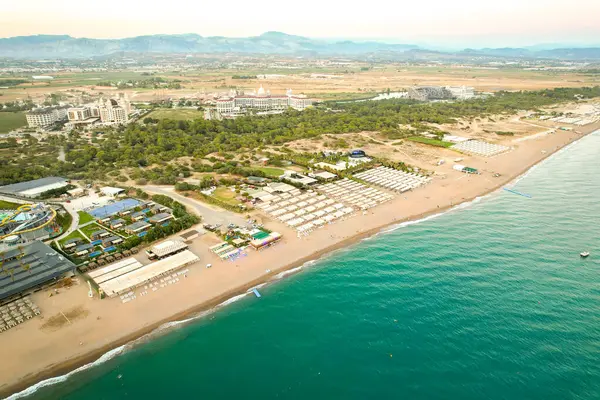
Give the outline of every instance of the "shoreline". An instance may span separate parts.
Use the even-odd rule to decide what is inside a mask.
[[[80,367],[97,361],[102,355],[127,344],[137,345],[136,341],[154,333],[158,329],[167,323],[180,321],[197,316],[198,313],[209,311],[231,298],[245,293],[251,288],[261,284],[272,282],[274,277],[283,272],[291,270],[312,261],[320,260],[325,256],[337,250],[346,248],[366,238],[377,234],[389,227],[412,221],[417,221],[438,214],[445,213],[462,205],[488,195],[498,190],[525,175],[534,167],[560,151],[599,129],[600,124],[592,124],[579,134],[575,134],[565,143],[546,153],[536,160],[518,168],[518,173],[507,176],[493,182],[492,188],[462,199],[455,204],[445,205],[438,208],[431,208],[426,211],[403,218],[394,219],[365,230],[352,233],[330,245],[275,268],[269,273],[226,291],[210,299],[191,306],[170,316],[144,326],[119,338],[81,355],[75,356],[59,362],[45,366],[42,370],[25,375],[17,382],[10,384],[0,389],[0,395],[9,397],[22,391],[44,380],[66,374]]]

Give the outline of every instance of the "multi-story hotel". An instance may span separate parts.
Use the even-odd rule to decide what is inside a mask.
[[[130,104],[126,96],[121,96],[117,99],[100,99],[97,103],[76,107],[69,108],[68,113],[69,122],[76,124],[96,122],[98,118],[104,123],[126,124],[129,120]]]
[[[54,107],[50,107],[40,108],[29,111],[26,115],[26,119],[29,127],[45,127],[49,126],[58,121],[65,119],[67,116],[67,106],[56,106]]]
[[[248,94],[242,94],[232,91],[229,96],[219,98],[216,102],[217,111],[221,114],[227,116],[233,116],[243,114],[250,110],[254,110],[258,112],[273,111],[284,111],[290,107],[300,111],[312,105],[313,100],[304,95],[293,95],[291,89],[287,91],[286,95],[271,95],[270,91],[265,91],[261,84],[259,91],[254,91]]]

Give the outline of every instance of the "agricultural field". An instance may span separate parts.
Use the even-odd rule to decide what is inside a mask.
[[[439,65],[403,66],[392,64],[380,64],[367,70],[361,70],[361,64],[336,68],[300,67],[296,69],[259,69],[252,67],[246,70],[228,69],[188,71],[164,71],[151,76],[132,71],[87,72],[83,73],[61,73],[54,75],[55,80],[44,82],[29,82],[2,90],[2,101],[30,98],[38,100],[51,93],[59,93],[69,97],[72,90],[80,90],[94,96],[102,93],[111,96],[120,92],[127,93],[132,101],[150,101],[160,97],[197,97],[199,92],[209,94],[228,92],[232,88],[255,91],[260,85],[275,94],[282,94],[291,89],[296,93],[304,93],[321,100],[353,100],[367,98],[387,90],[395,91],[402,90],[414,85],[474,86],[477,91],[495,92],[501,90],[535,90],[560,87],[577,87],[600,84],[600,76],[577,71],[536,71],[519,68],[498,68],[467,66],[461,68]],[[135,88],[119,89],[108,87],[96,86],[99,82],[112,81],[143,80],[158,77],[171,81],[180,80],[181,89],[153,89]],[[267,74],[266,79],[232,79],[236,75],[253,76]],[[184,115],[180,119],[194,118],[194,116]]]
[[[0,133],[7,133],[13,130],[27,125],[25,114],[21,112],[0,112]]]

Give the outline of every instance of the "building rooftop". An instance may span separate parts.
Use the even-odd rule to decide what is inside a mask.
[[[47,186],[51,186],[62,187],[68,185],[68,181],[66,178],[58,177],[48,177],[44,178],[28,181],[12,184],[0,187],[0,193],[11,194],[19,194],[37,189],[44,188]]]
[[[191,231],[185,232],[179,235],[181,237],[185,240],[186,240],[189,238],[200,234],[201,233],[197,231],[199,230],[189,230]]]
[[[137,221],[139,222],[135,222],[125,227],[126,231],[127,230],[133,231],[152,226],[150,224],[144,221]]]
[[[2,260],[2,269],[9,272],[0,275],[0,300],[1,300],[20,293],[58,277],[64,273],[75,269],[75,265],[67,259],[39,240],[28,244],[12,248],[4,252],[0,252],[0,260]]]
[[[31,115],[38,114],[43,114],[51,112],[57,109],[65,109],[70,107],[68,106],[55,106],[53,107],[46,107],[34,109],[29,111],[27,114]]]
[[[156,245],[151,248],[151,252],[157,256],[162,257],[187,248],[189,247],[183,241],[173,240],[167,240]]]
[[[149,221],[152,222],[159,222],[166,218],[172,218],[172,215],[168,213],[159,213],[149,218]]]

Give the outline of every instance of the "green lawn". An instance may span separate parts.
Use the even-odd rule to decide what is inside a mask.
[[[234,198],[239,195],[228,188],[226,187],[218,187],[213,194],[213,198],[214,197],[220,200],[225,203],[235,206],[236,206],[241,203],[240,202]]]
[[[93,223],[79,229],[88,237],[90,237],[91,234],[96,231],[103,229],[101,226],[96,223]]]
[[[282,175],[283,175],[284,171],[283,169],[270,167],[259,167],[256,169],[263,171],[266,175],[268,177],[276,178]]]
[[[203,111],[199,111],[191,109],[168,109],[157,109],[151,112],[147,117],[158,119],[188,120],[199,119],[203,119],[204,115]]]
[[[418,136],[413,136],[415,137],[411,137],[407,138],[407,140],[430,145],[440,147],[448,148],[454,145],[454,143],[450,142],[441,141],[441,140],[434,139]]]
[[[83,211],[78,211],[79,219],[79,224],[82,225],[84,224],[95,220],[95,218],[89,214]]]
[[[15,209],[22,205],[23,204],[19,204],[6,201],[0,200],[0,209],[7,209],[5,210],[11,209]]]
[[[21,112],[0,112],[0,133],[7,133],[13,130],[27,125],[25,114]]]
[[[88,241],[82,236],[80,232],[76,230],[68,235],[68,236],[64,238],[59,241],[61,245],[67,241],[74,238],[80,238],[87,243]]]

